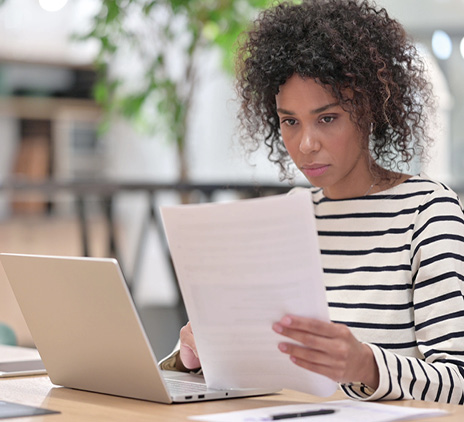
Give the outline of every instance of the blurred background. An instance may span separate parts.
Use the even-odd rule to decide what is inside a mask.
[[[283,192],[290,188],[289,183],[280,181],[278,169],[267,162],[265,150],[247,158],[239,145],[233,87],[232,56],[234,42],[248,20],[261,8],[273,2],[262,0],[200,1],[196,0],[0,0],[0,252],[70,255],[115,256],[120,261],[157,356],[162,357],[172,349],[185,317],[158,221],[158,206],[189,201],[223,200]],[[437,119],[433,126],[435,141],[431,162],[424,168],[417,162],[411,172],[422,171],[450,185],[460,193],[464,192],[464,45],[464,0],[378,0],[378,4],[383,6],[406,27],[426,60],[439,104]],[[14,328],[18,344],[29,346],[33,343],[4,275],[0,268],[0,321]],[[294,184],[305,185],[305,181],[297,176]]]

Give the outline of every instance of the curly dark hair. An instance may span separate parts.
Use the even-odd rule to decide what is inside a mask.
[[[425,146],[432,141],[427,134],[427,112],[434,104],[430,85],[424,75],[424,66],[413,44],[400,23],[389,17],[387,11],[366,0],[305,0],[299,4],[284,2],[260,13],[238,47],[237,62],[237,79],[236,88],[241,104],[238,115],[243,133],[242,141],[250,152],[257,150],[263,141],[270,150],[267,158],[280,165],[282,178],[290,177],[290,158],[282,141],[275,97],[280,87],[294,74],[313,79],[328,88],[344,109],[349,111],[353,120],[361,130],[370,132],[369,148],[375,160],[384,169],[395,169],[399,165],[408,164],[415,155],[424,156]]]

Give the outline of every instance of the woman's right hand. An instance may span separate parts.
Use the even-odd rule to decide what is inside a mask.
[[[181,364],[188,370],[192,370],[199,369],[201,366],[197,351],[194,337],[190,322],[188,322],[185,326],[181,328],[180,333],[180,356]]]

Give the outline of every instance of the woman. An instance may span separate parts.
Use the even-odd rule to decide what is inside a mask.
[[[331,322],[327,323],[294,315],[285,315],[272,328],[283,336],[278,348],[297,365],[337,380],[345,393],[352,398],[373,400],[409,398],[462,404],[464,389],[464,222],[462,208],[456,194],[447,187],[424,176],[409,175],[398,170],[406,167],[414,157],[421,156],[430,140],[426,134],[427,110],[432,103],[429,85],[423,75],[423,66],[400,24],[388,16],[387,12],[366,1],[347,0],[308,0],[299,5],[284,3],[262,13],[254,23],[239,51],[237,88],[241,101],[240,119],[252,151],[264,141],[269,148],[269,158],[279,165],[282,173],[291,177],[291,165],[295,165],[314,187],[308,190],[314,202]],[[180,352],[172,360],[178,369],[194,369],[200,366],[191,329],[188,325],[181,330]]]

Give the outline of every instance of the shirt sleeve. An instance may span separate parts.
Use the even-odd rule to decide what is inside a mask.
[[[177,357],[180,351],[180,340],[178,340],[178,341],[172,352],[167,356],[160,361],[158,365],[162,370],[171,370],[176,371],[176,363]]]
[[[161,370],[165,370],[178,371],[176,363],[178,356],[180,352],[180,340],[178,340],[178,341],[172,352],[167,356],[161,360],[158,364]],[[187,372],[189,372],[193,374],[197,374],[198,375],[203,373],[201,368],[200,368],[193,370]]]
[[[405,356],[383,349],[373,344],[369,344],[373,352],[379,369],[380,381],[379,386],[375,391],[361,384],[342,384],[341,388],[350,397],[363,400],[381,400],[412,399],[463,404],[464,384],[464,225],[462,206],[456,194],[450,190],[446,189],[431,193],[417,210],[411,242],[412,304],[411,310],[413,314],[418,356],[413,357]]]

